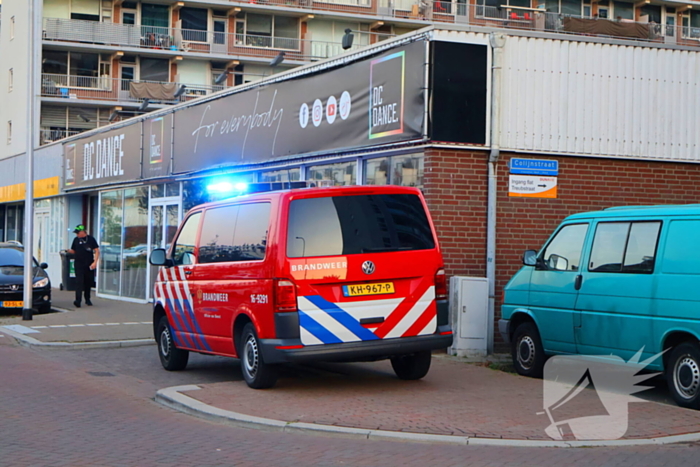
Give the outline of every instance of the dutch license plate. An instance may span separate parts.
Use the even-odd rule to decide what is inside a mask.
[[[6,308],[23,308],[23,301],[5,301],[1,302],[3,307]]]
[[[390,294],[395,293],[394,284],[390,282],[386,283],[382,283],[360,284],[343,286],[343,294],[347,297],[371,295]]]

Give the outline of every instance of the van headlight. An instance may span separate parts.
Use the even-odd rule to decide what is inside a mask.
[[[39,280],[35,282],[34,281],[33,288],[37,288],[46,287],[49,283],[49,279],[47,278],[43,278]]]

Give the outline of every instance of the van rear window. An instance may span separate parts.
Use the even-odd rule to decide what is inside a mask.
[[[311,198],[294,200],[290,203],[287,246],[287,256],[291,258],[399,251],[422,250],[435,248],[435,243],[428,219],[420,199],[417,195],[389,194],[387,195],[364,195]]]

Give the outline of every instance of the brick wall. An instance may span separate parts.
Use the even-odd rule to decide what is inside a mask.
[[[521,256],[525,249],[539,249],[563,218],[571,214],[622,205],[681,204],[700,202],[700,165],[662,162],[648,162],[608,159],[526,155],[502,153],[497,168],[498,181],[497,194],[496,317],[500,314],[503,288],[509,279],[521,266]],[[444,253],[447,275],[468,275],[485,277],[487,182],[487,166],[488,152],[432,149],[425,151],[425,194]],[[508,160],[513,157],[553,159],[559,160],[558,199],[519,198],[508,196]],[[496,335],[496,351],[506,351],[505,345],[499,345],[500,337]]]

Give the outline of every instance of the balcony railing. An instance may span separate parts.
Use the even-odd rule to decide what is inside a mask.
[[[49,129],[40,129],[40,144],[43,145],[47,144],[81,133],[82,131],[69,130]]]
[[[207,85],[182,83],[186,86],[183,94],[177,97],[171,97],[179,87],[181,83],[171,83],[151,81],[119,79],[120,78],[75,76],[59,74],[50,74],[44,73],[42,77],[41,97],[98,100],[126,102],[140,102],[147,98],[151,101],[169,104],[186,101],[221,90],[227,87],[223,85]]]
[[[281,51],[285,52],[285,60],[314,61],[338,55],[343,51],[339,42],[318,41],[284,37],[229,33],[146,26],[139,26],[66,19],[44,18],[44,26],[43,39],[49,41],[62,41],[165,50],[176,52],[193,52],[209,54],[274,58]],[[353,49],[360,48],[361,44],[355,43]]]
[[[675,43],[692,46],[700,46],[700,28],[676,25],[664,25],[656,23],[644,23],[625,20],[615,20],[586,18],[543,11],[530,8],[508,7],[497,7],[469,4],[465,1],[397,0],[380,0],[377,11],[378,15],[431,22],[465,24],[499,28],[531,30],[654,42]]]

